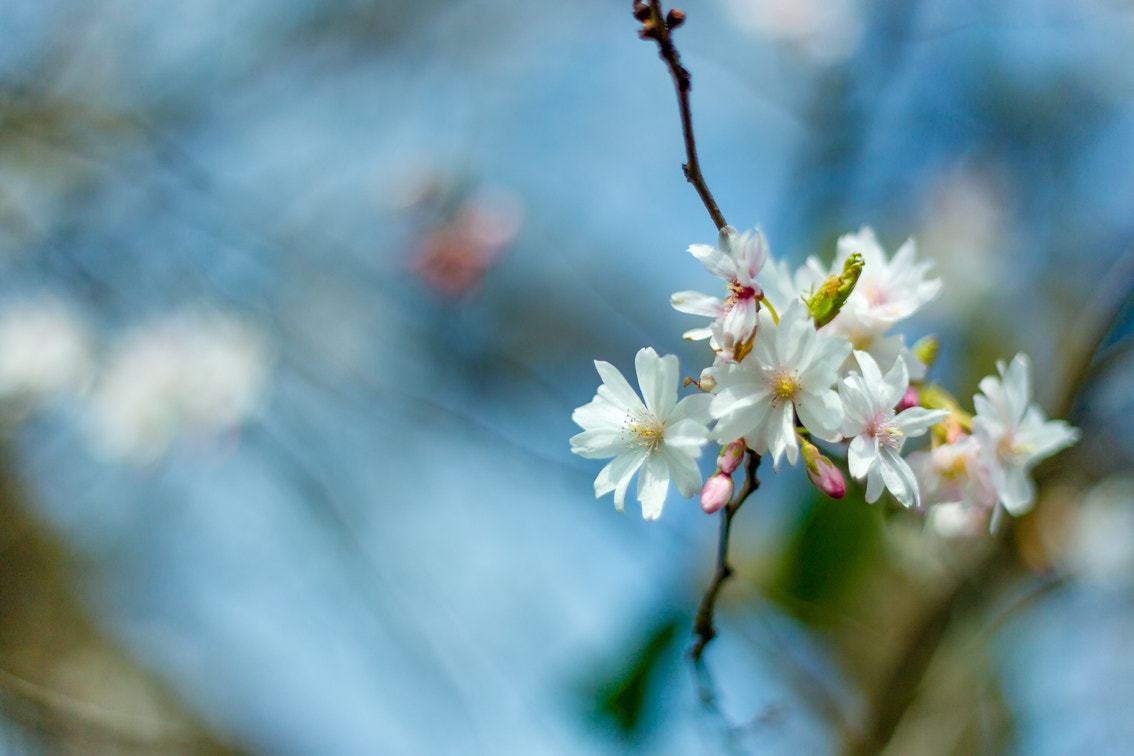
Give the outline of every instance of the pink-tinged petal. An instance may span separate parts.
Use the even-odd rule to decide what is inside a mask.
[[[723,302],[718,298],[709,296],[696,291],[683,291],[671,294],[671,306],[676,310],[684,313],[715,318],[720,317],[724,311]]]
[[[596,478],[594,484],[596,499],[612,491],[615,492],[614,501],[617,511],[624,511],[624,504],[627,488],[635,472],[640,468],[646,457],[642,454],[631,454],[627,453],[616,457],[602,469]]]
[[[725,343],[740,344],[751,338],[757,325],[757,308],[755,299],[747,299],[739,302],[725,315],[722,325],[722,329],[726,336]]]
[[[931,427],[945,420],[949,414],[947,410],[932,410],[920,407],[913,407],[903,411],[895,417],[894,422],[902,431],[907,438],[916,437],[922,435]]]
[[[1031,509],[1035,498],[1035,488],[1029,476],[1019,466],[1004,471],[1003,486],[998,486],[1001,502],[1011,515],[1018,516],[1023,514]]]
[[[886,446],[880,449],[881,455],[880,469],[885,486],[904,507],[920,507],[920,495],[916,477],[906,461],[900,457],[896,451]]]
[[[1005,410],[1011,423],[1019,423],[1023,417],[1031,397],[1030,374],[1030,361],[1025,354],[1021,353],[1016,355],[1008,366],[1006,370],[1002,370],[1002,387],[1005,406]]]
[[[605,459],[625,452],[627,448],[621,429],[617,428],[606,428],[597,430],[588,430],[572,436],[570,440],[571,450],[576,455],[590,459]]]
[[[678,358],[674,355],[659,357],[654,349],[647,347],[638,351],[635,360],[636,371],[647,410],[659,420],[666,418],[675,405],[678,379]]]
[[[598,388],[597,395],[614,405],[624,408],[630,411],[639,410],[644,410],[645,406],[637,394],[618,369],[608,362],[596,360],[595,366],[604,384]]]
[[[637,485],[639,501],[642,507],[643,518],[648,521],[656,520],[662,512],[668,490],[670,477],[668,468],[663,458],[659,455],[654,454],[649,456],[645,464],[640,468]]]
[[[689,455],[663,445],[659,452],[668,469],[668,473],[672,478],[680,495],[687,498],[700,490],[702,481],[700,470]]]
[[[865,435],[858,435],[852,440],[848,448],[848,470],[854,479],[861,480],[867,475],[870,468],[878,458],[878,444],[876,438]]]
[[[795,405],[801,424],[815,436],[826,441],[836,441],[839,437],[839,429],[843,422],[844,416],[843,406],[838,394],[830,390],[814,393],[805,390],[797,399]]]
[[[742,252],[739,259],[738,271],[745,280],[740,281],[743,285],[752,286],[756,277],[764,266],[768,256],[767,241],[758,227],[750,237],[746,234],[742,244]]]

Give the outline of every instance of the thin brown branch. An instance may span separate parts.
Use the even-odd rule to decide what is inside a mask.
[[[702,699],[707,703],[712,703],[712,693],[701,661],[706,646],[716,635],[713,621],[716,601],[721,589],[733,572],[728,562],[729,537],[732,520],[748,496],[758,488],[759,482],[756,476],[761,456],[749,450],[745,462],[745,481],[730,503],[721,512],[721,524],[715,573],[701,600],[695,620],[693,631],[696,639],[689,653],[700,682]]]
[[[634,1],[634,15],[643,23],[639,34],[642,39],[652,39],[657,43],[660,57],[666,62],[674,82],[678,100],[687,160],[683,167],[685,177],[695,188],[718,230],[724,228],[727,224],[710,191],[701,172],[693,131],[690,101],[691,75],[681,63],[679,54],[671,39],[671,32],[683,23],[685,17],[681,11],[674,9],[663,15],[660,0],[649,0],[648,6],[639,0]]]

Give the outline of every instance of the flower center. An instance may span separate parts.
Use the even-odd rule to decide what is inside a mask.
[[[660,423],[652,414],[643,412],[638,414],[628,413],[623,428],[621,439],[629,448],[652,450],[656,449],[664,438],[664,423]]]
[[[798,371],[789,370],[782,363],[778,363],[777,367],[768,374],[767,381],[773,396],[772,401],[773,407],[781,400],[788,401],[794,401],[802,387],[799,377]]]
[[[758,295],[757,289],[750,286],[744,286],[740,284],[734,279],[725,284],[728,292],[725,302],[726,308],[740,301],[756,298]]]
[[[895,449],[899,446],[904,436],[903,431],[894,423],[895,413],[891,410],[882,410],[874,417],[867,426],[866,431],[868,435],[877,439],[880,445]]]
[[[1021,465],[1025,462],[1032,452],[1032,448],[1027,444],[1016,441],[1011,434],[1006,434],[1001,439],[997,445],[997,455],[1003,464],[1008,465]]]

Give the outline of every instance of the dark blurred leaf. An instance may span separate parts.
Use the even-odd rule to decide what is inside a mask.
[[[880,507],[863,504],[861,487],[850,485],[845,499],[835,500],[817,495],[787,550],[778,576],[769,595],[786,597],[785,608],[798,615],[801,605],[832,605],[846,587],[853,584],[860,570],[877,556],[881,541],[882,516]],[[812,621],[815,617],[800,617]]]
[[[625,667],[611,674],[602,675],[590,692],[590,698],[594,703],[594,713],[614,723],[623,735],[632,735],[638,730],[646,704],[650,681],[667,657],[680,621],[670,616],[653,628],[644,645],[634,654]]]

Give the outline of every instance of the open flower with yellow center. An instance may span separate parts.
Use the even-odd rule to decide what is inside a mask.
[[[1029,473],[1037,462],[1076,442],[1080,431],[1061,420],[1048,421],[1038,405],[1031,403],[1030,363],[1026,355],[1018,354],[1006,367],[1002,361],[997,364],[1000,377],[988,376],[981,380],[979,387],[982,393],[974,396],[975,416],[972,421],[973,435],[978,442],[1000,502],[1010,514],[1017,516],[1029,510],[1035,501],[1035,489]]]
[[[828,336],[817,333],[802,300],[794,300],[784,310],[777,325],[768,309],[759,310],[759,323],[750,352],[742,362],[723,365],[716,369],[717,393],[710,406],[711,415],[718,420],[713,436],[723,444],[743,437],[750,448],[759,453],[771,452],[775,467],[784,455],[793,466],[800,455],[796,434],[796,415],[805,428],[818,438],[836,441],[842,416],[842,404],[832,387],[838,378],[837,369],[851,352],[850,344],[843,336]]]
[[[709,394],[696,394],[677,401],[678,359],[672,355],[661,357],[651,348],[642,348],[636,356],[635,367],[642,394],[641,399],[621,373],[608,362],[594,361],[603,382],[592,401],[574,410],[572,420],[584,430],[570,439],[572,452],[586,458],[595,459],[614,458],[600,472],[595,481],[596,498],[613,491],[616,509],[623,511],[626,492],[633,475],[638,472],[637,491],[644,519],[655,520],[662,512],[671,476],[681,496],[689,497],[701,490],[702,478],[695,461],[708,439],[708,406],[712,398]]]
[[[900,456],[904,443],[908,438],[922,435],[933,425],[948,417],[948,411],[912,407],[896,414],[894,409],[908,389],[909,377],[904,360],[898,359],[884,377],[873,358],[867,352],[855,351],[854,355],[862,373],[852,372],[840,382],[840,394],[846,411],[841,434],[852,439],[848,451],[848,469],[853,477],[867,482],[865,500],[872,503],[877,500],[885,487],[906,507],[920,507],[919,483],[908,463]]]

